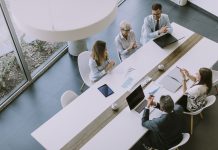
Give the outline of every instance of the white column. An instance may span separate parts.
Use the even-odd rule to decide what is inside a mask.
[[[77,56],[82,52],[86,50],[87,50],[87,46],[86,39],[81,39],[83,40],[69,41],[68,42],[68,51],[71,55],[76,56]]]

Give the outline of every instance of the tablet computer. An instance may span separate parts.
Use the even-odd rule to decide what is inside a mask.
[[[98,90],[106,97],[107,97],[114,93],[110,87],[106,84],[103,85],[98,88]]]

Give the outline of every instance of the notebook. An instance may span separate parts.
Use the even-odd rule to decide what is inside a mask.
[[[160,82],[161,86],[162,84],[164,88],[172,92],[176,92],[182,85],[183,78],[180,72],[180,69],[176,67],[173,70],[168,73],[168,75],[163,78]]]
[[[145,96],[141,85],[139,85],[126,99],[129,107],[131,111],[132,110],[134,109],[136,112],[141,113],[144,108],[147,104],[147,99],[146,101]]]
[[[162,48],[166,47],[168,45],[178,41],[176,38],[169,33],[165,34],[164,35],[157,38],[153,40],[154,42]]]

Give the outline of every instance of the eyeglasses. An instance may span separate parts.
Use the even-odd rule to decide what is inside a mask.
[[[129,32],[130,30],[131,29],[125,30],[126,29],[121,29],[122,31]]]
[[[160,16],[161,14],[162,13],[159,13],[155,14],[151,14],[154,16]]]

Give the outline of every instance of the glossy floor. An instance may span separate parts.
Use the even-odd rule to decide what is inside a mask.
[[[44,148],[39,143],[32,138],[30,134],[33,131],[46,121],[61,109],[60,100],[61,94],[68,89],[74,90],[77,94],[81,94],[80,90],[79,90],[82,83],[82,80],[79,74],[77,64],[77,58],[72,57],[68,54],[66,54],[58,61],[51,68],[4,110],[0,114],[0,149],[5,150],[39,150]],[[90,48],[94,41],[100,39],[106,41],[109,52],[112,59],[119,63],[115,50],[114,39],[119,30],[119,24],[121,20],[125,19],[130,21],[139,41],[139,39],[144,17],[151,13],[151,4],[154,2],[161,2],[163,5],[163,12],[169,14],[170,20],[186,27],[214,41],[218,42],[218,22],[206,14],[200,12],[196,9],[189,6],[180,7],[170,1],[152,0],[127,0],[118,8],[118,14],[114,22],[106,29],[100,33],[93,36],[88,39],[88,47]],[[191,150],[203,150],[207,149],[214,150],[218,149],[218,144],[216,138],[218,135],[218,112],[217,114],[218,107],[218,103],[214,103],[216,104],[204,112],[205,118],[203,121],[199,121],[195,124],[194,133],[189,142],[183,147],[180,149]]]

